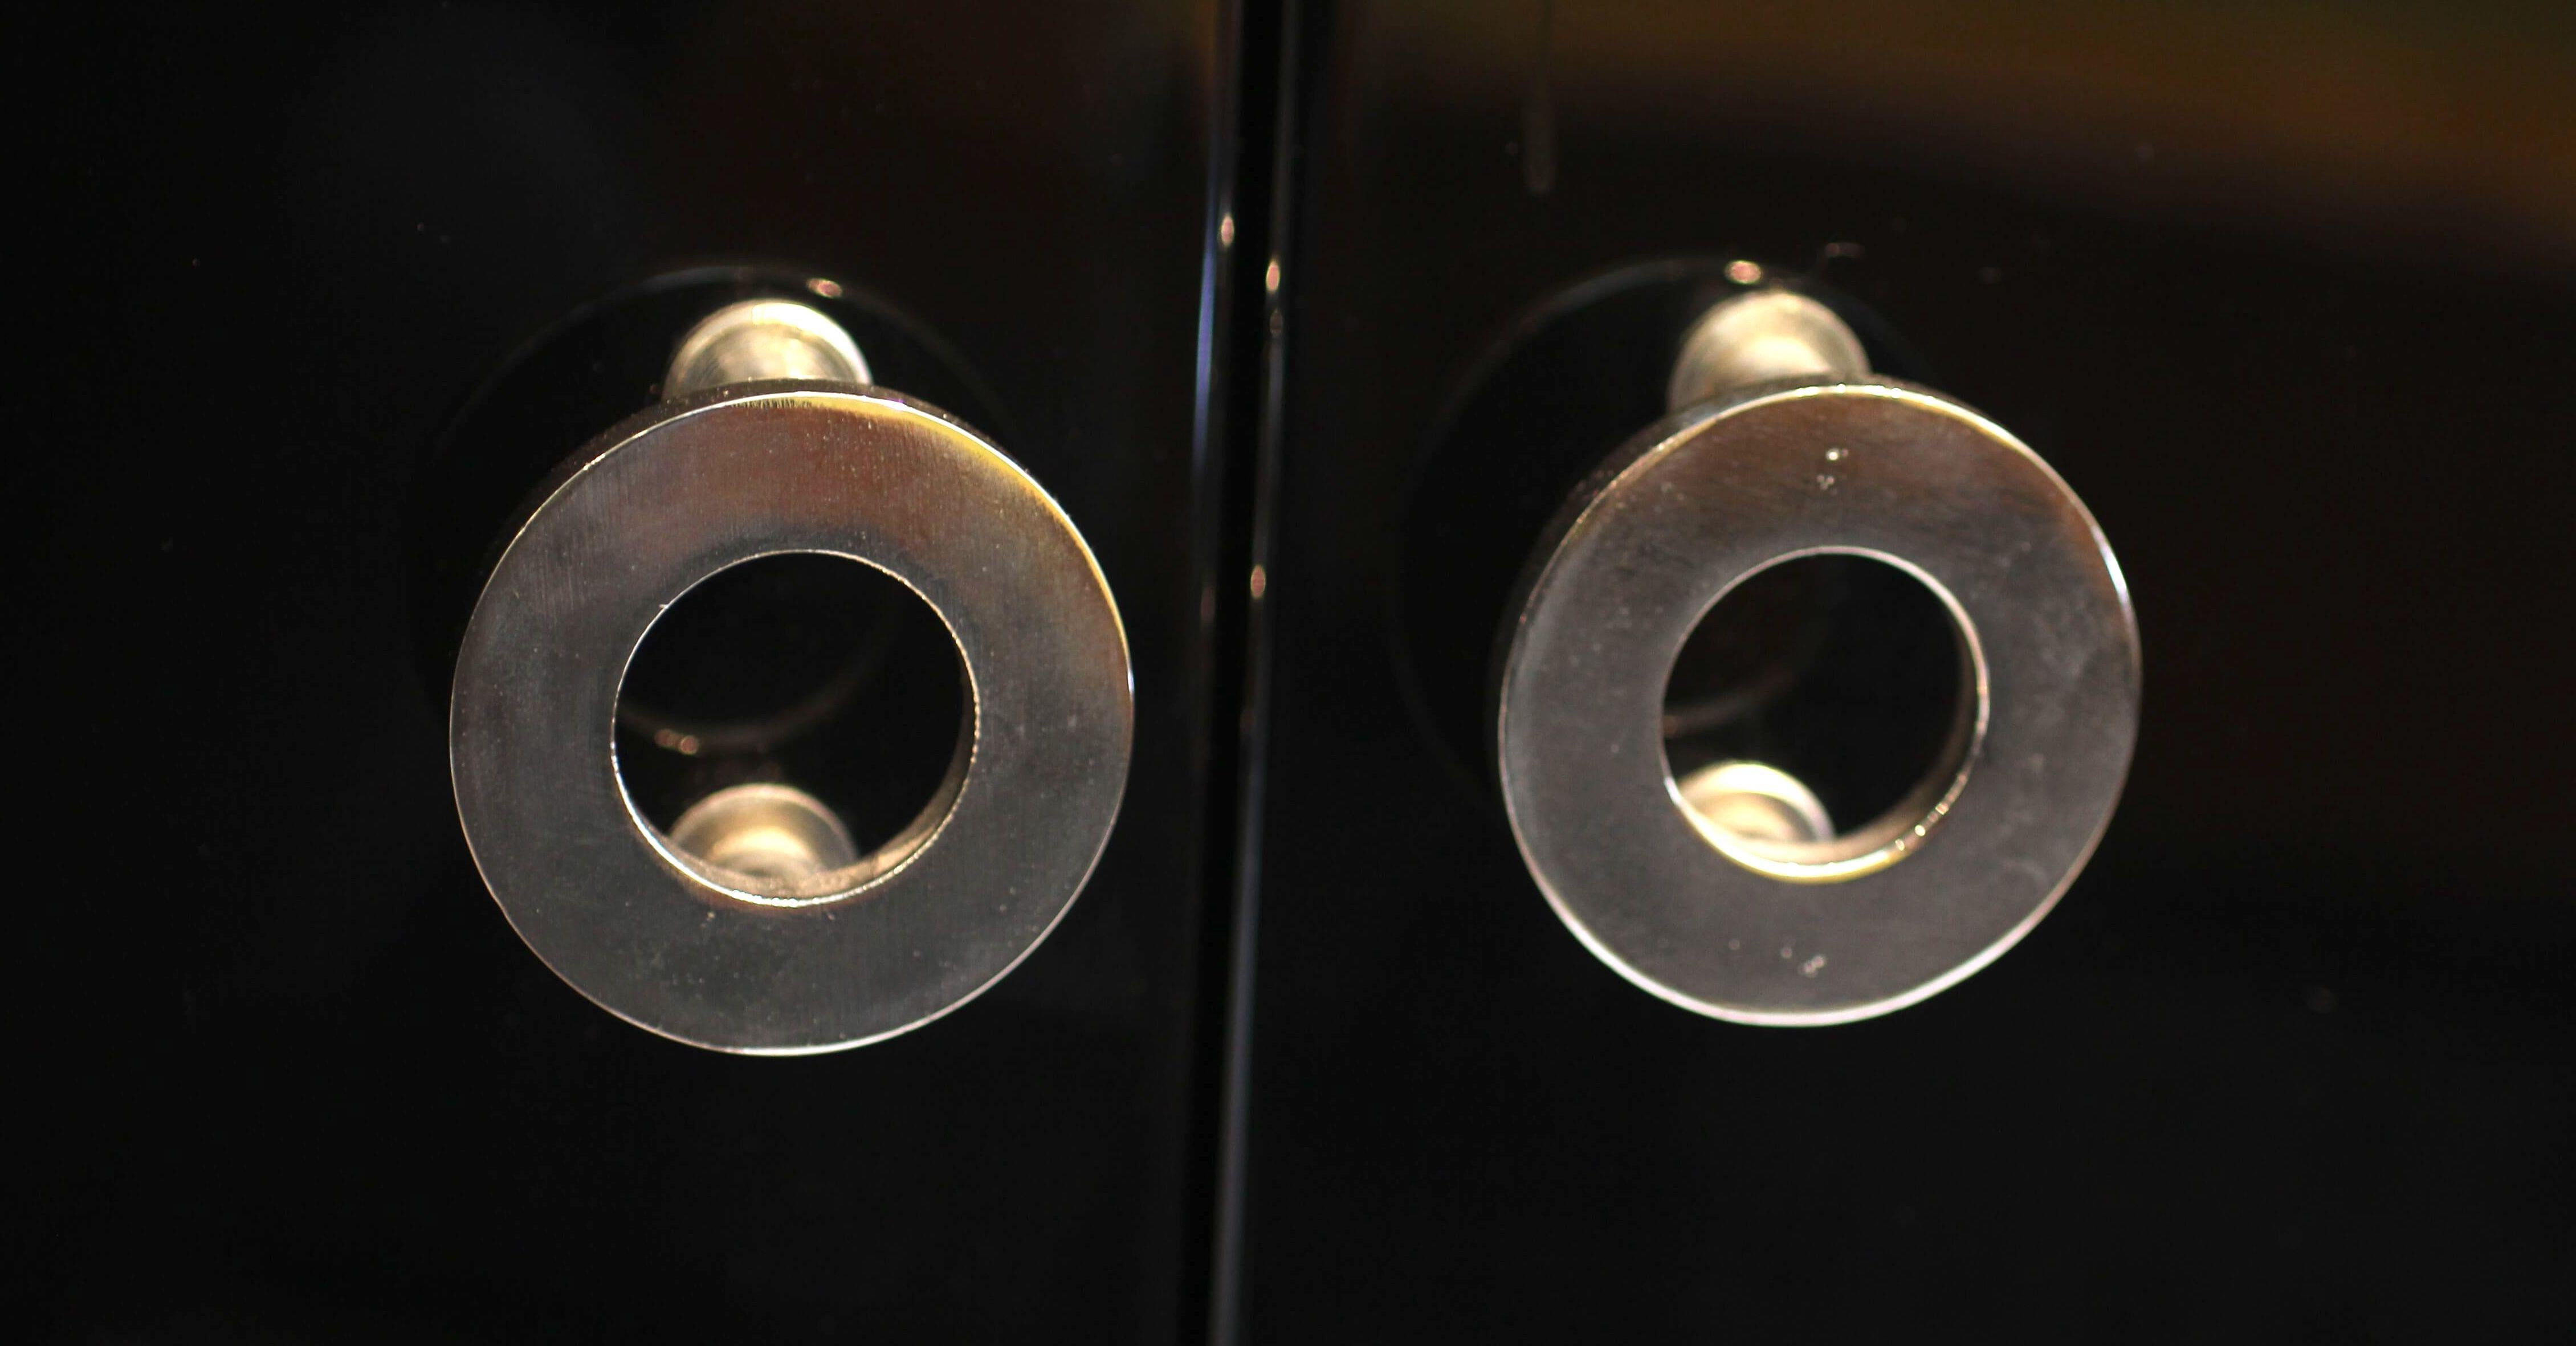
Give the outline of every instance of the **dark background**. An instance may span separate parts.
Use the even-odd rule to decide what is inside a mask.
[[[1275,539],[1266,584],[1276,653],[1253,1058],[1247,1317],[1253,1341],[1386,1340],[1876,1340],[1941,1333],[2052,1340],[2529,1339],[2563,1335],[2571,1316],[2571,1083],[2567,599],[2576,352],[2576,65],[2563,15],[2496,6],[1559,4],[1349,3],[1305,8]],[[1819,1030],[1759,1030],[1694,1018],[1634,989],[1578,946],[1529,882],[1496,801],[1452,769],[1435,728],[1477,686],[1426,678],[1422,714],[1408,697],[1402,559],[1425,512],[1411,494],[1458,391],[1527,314],[1601,273],[1664,257],[1743,257],[1821,278],[1872,309],[1921,356],[1920,376],[2024,435],[2094,508],[2131,581],[2145,648],[2145,717],[2129,793],[2090,869],[2030,939],[1961,987],[1883,1020]],[[1629,358],[1611,333],[1565,359]]]
[[[2571,1219],[2567,620],[2576,340],[2576,28],[2543,3],[1579,4],[1564,0],[1023,6],[996,4],[69,11],[10,23],[22,247],[9,674],[24,812],[0,1304],[10,1335],[77,1340],[517,1340],[542,1336],[1162,1341],[1234,1332],[1256,1342],[1891,1336],[2432,1340],[2563,1336],[2576,1257]],[[1099,553],[1135,650],[1138,752],[1119,831],[1066,924],[991,994],[916,1035],[818,1060],[734,1060],[662,1042],[602,1015],[528,956],[481,890],[455,826],[412,554],[439,432],[524,343],[599,296],[687,267],[734,262],[841,277],[939,342]],[[2146,714],[2129,795],[2090,870],[2029,941],[1962,986],[1883,1021],[1807,1032],[1705,1022],[1644,996],[1580,950],[1529,884],[1496,805],[1436,729],[1471,687],[1409,673],[1400,563],[1440,417],[1521,321],[1587,279],[1661,259],[1737,259],[1815,277],[1881,318],[1933,382],[2030,440],[2087,500],[2123,559],[2145,640]]]

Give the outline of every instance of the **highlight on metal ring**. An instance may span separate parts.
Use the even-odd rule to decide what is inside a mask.
[[[970,1000],[1031,953],[1082,889],[1119,811],[1133,732],[1128,658],[1115,600],[1079,532],[1045,491],[996,446],[931,406],[845,379],[743,379],[764,369],[866,368],[827,318],[781,320],[774,301],[719,311],[684,342],[670,382],[686,391],[691,361],[724,377],[610,430],[580,453],[500,552],[464,633],[451,702],[450,757],[459,813],[478,869],[515,930],[565,981],[614,1014],[675,1040],[735,1053],[798,1054],[852,1047],[912,1029]],[[966,712],[947,777],[910,826],[864,854],[830,806],[788,782],[752,781],[712,791],[659,829],[629,795],[615,748],[618,699],[630,661],[664,612],[710,577],[753,560],[803,552],[843,558],[892,577],[938,616],[964,669]]]
[[[1673,413],[1610,454],[1564,505],[1526,569],[1499,636],[1494,716],[1497,771],[1515,840],[1546,899],[1587,948],[1644,990],[1702,1014],[1754,1024],[1823,1024],[1868,1017],[1918,1001],[1973,973],[2028,933],[2082,869],[2117,802],[2134,743],[2139,689],[2138,643],[2122,574],[2090,513],[2047,465],[1999,426],[1944,396],[1854,368],[1858,344],[1824,306],[1785,291],[1762,291],[1720,303],[1685,342]],[[1928,656],[1860,672],[1919,681],[1901,692],[1920,726],[1902,746],[1900,789],[1872,796],[1844,790],[1838,819],[1816,782],[1739,751],[1780,737],[1739,733],[1736,750],[1684,765],[1669,731],[1749,715],[1799,672],[1767,665],[1751,689],[1671,709],[1667,684],[1697,633],[1737,596],[1822,565],[1829,583],[1863,582],[1905,601]],[[1840,742],[1843,757],[1901,746],[1892,743]]]

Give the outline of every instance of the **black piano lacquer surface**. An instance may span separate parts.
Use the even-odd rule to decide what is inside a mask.
[[[2554,370],[2576,341],[2566,197],[2475,128],[2570,126],[2568,32],[2534,16],[2397,7],[2371,14],[2001,5],[1619,6],[1338,3],[1304,13],[1279,481],[1267,582],[1275,661],[1254,1040],[1247,1318],[1252,1341],[1326,1341],[1359,1322],[1381,1340],[1876,1340],[1964,1331],[2008,1339],[2426,1339],[2567,1321],[2571,909],[2555,851],[2567,800],[2565,452],[2576,387]],[[1873,311],[1909,348],[1900,366],[2018,429],[2090,503],[2127,570],[2145,646],[2145,713],[2127,796],[2090,868],[2030,939],[1960,987],[1881,1020],[1821,1030],[1757,1030],[1695,1018],[1625,983],[1570,937],[1528,878],[1492,788],[1459,767],[1453,728],[1487,714],[1476,678],[1413,665],[1478,598],[1465,548],[1527,547],[1511,501],[1574,418],[1610,407],[1596,456],[1651,419],[1688,310],[1660,313],[1656,296],[1733,258],[1817,280]],[[1440,442],[1476,379],[1537,338],[1564,384],[1523,396],[1527,444],[1489,432],[1485,482],[1441,475]],[[1612,321],[1545,323],[1586,284]]]
[[[2567,502],[2576,498],[2576,29],[2547,5],[1722,4],[1346,0],[325,7],[58,13],[11,23],[21,243],[9,702],[19,809],[0,1336],[71,1340],[1643,1341],[1779,1338],[2518,1340],[2564,1335],[2576,1249],[2568,824]],[[808,1060],[730,1058],[635,1031],[557,980],[500,918],[459,835],[440,685],[495,515],[561,451],[652,402],[662,336],[591,323],[615,296],[794,294],[799,277],[847,289],[841,313],[906,386],[993,431],[1080,528],[1116,597],[1134,668],[1134,756],[1116,832],[1062,926],[990,992],[918,1033]],[[2144,649],[2144,711],[2126,796],[2089,868],[2031,937],[1972,979],[1885,1019],[1802,1031],[1722,1024],[1649,997],[1586,952],[1539,895],[1489,779],[1488,624],[1558,494],[1650,419],[1683,326],[1755,271],[1837,304],[1882,370],[1939,387],[2027,439],[2088,503],[2125,567]],[[503,404],[522,459],[461,461]]]
[[[42,323],[40,426],[19,451],[41,494],[16,542],[25,746],[128,826],[74,863],[99,899],[47,905],[29,939],[40,1083],[14,1091],[37,1129],[11,1179],[6,1317],[87,1340],[869,1337],[874,1340],[1169,1340],[1204,1242],[1188,1183],[1206,635],[1194,424],[1218,21],[1206,4],[1058,6],[360,6],[55,16],[52,31],[12,40],[50,100],[18,124],[38,157]],[[929,1032],[818,1060],[728,1059],[635,1032],[558,982],[503,923],[468,861],[448,785],[438,650],[415,650],[415,535],[477,563],[500,519],[415,518],[456,495],[429,456],[444,425],[520,346],[604,294],[686,268],[736,263],[835,280],[901,313],[963,364],[956,378],[890,371],[998,432],[1079,524],[1116,591],[1132,652],[1138,714],[1124,828],[1066,921],[1014,976]],[[655,396],[639,378],[624,405],[558,432],[562,455]]]

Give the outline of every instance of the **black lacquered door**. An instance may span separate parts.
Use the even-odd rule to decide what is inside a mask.
[[[1266,578],[1275,654],[1251,1095],[1247,1339],[1534,1339],[1875,1338],[1965,1329],[2000,1336],[2427,1339],[2564,1320],[2568,896],[2550,858],[2564,800],[2563,607],[2570,389],[2553,364],[2576,336],[2561,158],[2530,161],[2570,124],[2567,32],[2523,13],[2055,10],[2013,5],[1809,7],[1348,3],[1304,7],[1274,537]],[[2026,438],[2089,503],[2126,568],[2145,648],[2145,712],[2126,797],[2089,869],[2030,938],[1963,984],[1882,1020],[1802,1031],[1716,1023],[1649,997],[1593,958],[1541,900],[1479,754],[1495,594],[1564,484],[1533,460],[1588,432],[1595,456],[1655,418],[1680,332],[1735,271],[1788,279],[1876,319],[1877,366],[1959,396]],[[1457,461],[1449,437],[1499,369],[1532,388]]]
[[[44,246],[28,251],[44,336],[21,369],[34,396],[20,461],[37,494],[14,544],[25,745],[84,837],[80,901],[46,902],[28,939],[34,1131],[10,1184],[8,1318],[76,1340],[618,1337],[1173,1340],[1204,1270],[1192,1157],[1206,628],[1197,368],[1220,32],[1211,5],[1074,7],[692,6],[499,9],[401,5],[61,16],[15,41],[44,100],[21,119]],[[478,564],[498,522],[441,513],[458,470],[436,448],[471,396],[600,302],[661,278],[736,272],[865,303],[918,394],[997,435],[1083,530],[1121,606],[1138,707],[1125,815],[1083,898],[1035,957],[934,1031],[818,1060],[734,1059],[648,1037],[583,1001],[512,937],[468,860],[448,782],[439,623],[417,613],[444,563]],[[518,411],[561,421],[559,454],[651,402],[657,365],[623,389],[590,387],[584,365]]]
[[[0,1312],[36,1339],[1664,1340],[1718,1335],[2522,1339],[2565,1318],[2570,913],[2553,858],[2565,802],[2566,350],[2576,345],[2574,33],[2523,7],[2225,8],[1345,3],[472,8],[396,5],[146,16],[68,11],[15,34],[26,201],[12,672],[22,811],[15,1118]],[[637,1031],[557,979],[502,919],[460,834],[445,710],[459,629],[513,505],[585,438],[656,404],[671,343],[715,305],[799,300],[855,334],[881,378],[989,433],[1063,507],[1114,596],[1133,676],[1133,754],[1115,830],[1061,926],[986,993],[914,1033],[808,1060],[727,1057]],[[2120,811],[2054,914],[1977,975],[1881,1019],[1794,1030],[1704,1018],[1622,979],[1543,898],[1495,782],[1498,626],[1552,517],[1598,458],[1665,414],[1676,348],[1712,304],[1787,288],[1847,322],[1873,370],[1977,408],[2052,463],[2116,548],[2144,651],[2144,710]],[[1873,617],[1791,631],[1803,661],[1961,670],[1854,568],[1785,585]],[[718,785],[681,720],[620,723],[639,818]],[[1803,704],[1937,758],[1956,693],[1868,701],[1865,675]],[[1813,748],[1833,807],[1923,773],[1789,725],[1703,754]],[[892,735],[942,752],[956,688],[925,683]],[[644,678],[726,686],[724,658],[677,658]]]

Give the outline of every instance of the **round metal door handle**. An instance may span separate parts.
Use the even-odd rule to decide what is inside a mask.
[[[1527,866],[1558,915],[1594,954],[1647,991],[1702,1014],[1756,1024],[1823,1024],[1865,1018],[1916,1002],[1974,973],[2026,934],[2074,880],[2108,823],[2132,756],[2139,697],[2139,644],[2124,582],[2110,548],[2083,503],[2033,451],[1977,412],[1927,389],[1870,377],[1848,330],[1821,305],[1785,291],[1760,291],[1721,303],[1695,328],[1672,384],[1681,408],[1612,452],[1575,491],[1544,536],[1506,613],[1497,661],[1497,771],[1511,825]],[[1662,743],[1665,681],[1686,638],[1721,597],[1769,566],[1822,553],[1867,556],[1909,572],[1947,607],[1964,648],[1968,697],[1944,765],[1891,813],[1843,838],[1813,839],[1814,802],[1793,779],[1766,786],[1756,769],[1741,798],[1777,827],[1760,845],[1710,823],[1706,780],[1675,782]]]
[[[1040,486],[997,447],[936,409],[884,389],[843,381],[763,381],[688,392],[692,381],[841,360],[863,377],[865,364],[826,318],[753,312],[743,304],[712,317],[683,348],[669,385],[686,394],[614,427],[578,454],[501,551],[465,631],[451,703],[450,763],[463,830],[485,882],[517,933],[564,980],[614,1015],[681,1042],[740,1053],[799,1054],[857,1046],[914,1028],[974,998],[1034,949],[1080,893],[1113,825],[1128,772],[1133,712],[1125,635],[1106,581],[1073,523]],[[660,614],[695,585],[736,563],[792,551],[840,555],[892,575],[937,612],[964,658],[968,723],[947,782],[911,827],[872,854],[852,858],[839,824],[797,791],[743,786],[685,816],[672,832],[766,828],[746,845],[684,848],[640,816],[622,785],[613,747],[616,701],[629,661]],[[820,858],[811,872],[732,870],[707,858],[760,853],[763,844],[806,845]],[[722,341],[697,341],[721,320],[734,328]]]

